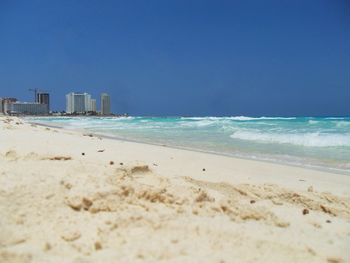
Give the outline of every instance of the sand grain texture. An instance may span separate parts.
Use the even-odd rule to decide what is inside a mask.
[[[346,176],[284,166],[237,159],[162,147],[105,139],[101,140],[98,136],[32,125],[18,118],[0,117],[0,262],[231,262],[350,262],[350,193],[350,178]]]

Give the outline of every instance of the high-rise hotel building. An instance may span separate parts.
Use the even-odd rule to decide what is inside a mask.
[[[89,109],[93,112],[96,112],[97,110],[96,103],[96,99],[91,99],[91,109]]]
[[[37,95],[36,102],[40,103],[38,104],[43,104],[47,105],[47,113],[49,113],[50,109],[50,98],[49,93],[46,93],[40,92],[35,95]]]
[[[69,113],[83,113],[88,112],[92,110],[91,95],[87,93],[78,93],[72,92],[66,95],[66,112]]]
[[[101,96],[101,115],[109,115],[111,114],[110,105],[110,96],[106,93],[102,93]]]

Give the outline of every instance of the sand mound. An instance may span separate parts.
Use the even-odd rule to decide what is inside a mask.
[[[241,220],[258,220],[281,227],[286,227],[290,224],[280,219],[270,211],[268,211],[257,206],[248,207],[243,203],[231,198],[227,198],[217,201],[204,190],[193,187],[189,185],[186,187],[181,187],[181,191],[176,187],[169,180],[162,178],[151,172],[148,166],[134,166],[130,168],[121,169],[117,169],[114,175],[109,177],[106,183],[113,186],[113,190],[105,191],[99,191],[92,193],[88,196],[78,196],[80,195],[67,196],[65,203],[75,211],[82,211],[86,210],[92,213],[107,212],[115,212],[132,208],[136,206],[141,207],[147,211],[151,210],[153,202],[163,205],[176,217],[176,214],[189,213],[197,216],[214,217],[218,215],[226,215],[232,220],[236,221]],[[152,179],[156,179],[161,183],[154,185],[150,185],[144,184],[142,176]],[[192,180],[191,183],[196,183]]]
[[[186,180],[198,186],[212,189],[220,192],[226,195],[230,200],[235,201],[244,199],[251,200],[255,203],[257,201],[270,200],[273,204],[277,205],[290,204],[299,206],[302,208],[306,208],[313,211],[320,211],[335,216],[341,217],[346,219],[350,219],[350,202],[344,198],[337,197],[329,193],[319,193],[315,191],[296,192],[281,187],[277,185],[270,185],[266,184],[260,185],[245,184],[237,185],[233,185],[225,183],[214,183],[201,181],[190,178],[186,178]]]
[[[14,161],[18,159],[18,156],[16,151],[14,150],[9,150],[11,151],[8,151],[5,153],[5,157],[7,160]]]

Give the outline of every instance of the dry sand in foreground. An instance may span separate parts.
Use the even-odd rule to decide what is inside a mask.
[[[252,161],[136,143],[113,140],[29,124],[18,118],[0,117],[0,262],[219,262],[350,262],[350,176],[327,173],[299,168]]]

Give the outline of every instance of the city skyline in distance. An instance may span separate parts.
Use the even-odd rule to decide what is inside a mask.
[[[56,102],[58,99],[56,93],[52,94],[52,93],[45,90],[33,87],[34,88],[23,88],[23,92],[17,96],[11,96],[8,94],[14,94],[10,91],[2,91],[0,88],[0,98],[16,98],[20,102],[24,102],[33,103],[38,102],[38,104],[42,100],[47,104],[50,111],[55,112],[61,112],[66,111],[67,107],[66,95],[69,93],[87,93],[91,95],[91,100],[94,100],[94,105],[96,109],[96,113],[101,111],[101,100],[100,98],[102,94],[107,94],[110,98],[110,94],[106,92],[102,89],[102,92],[99,93],[94,90],[92,92],[84,91],[80,91],[83,89],[77,89],[74,91],[70,91],[63,95],[60,99],[63,103],[59,103],[63,105],[58,108],[51,108],[51,101],[53,97]],[[110,112],[113,113],[113,109],[110,109]],[[49,94],[49,96],[46,95]]]
[[[82,91],[76,92],[70,92],[65,95],[66,99],[66,103],[65,112],[68,114],[83,114],[90,113],[95,114],[97,113],[101,115],[110,115],[114,113],[111,110],[111,102],[109,94],[104,92],[100,94],[100,100],[99,109],[97,106],[97,99],[90,94],[86,92],[80,92]]]
[[[4,96],[0,97],[0,114],[11,115],[53,115],[57,116],[72,115],[89,115],[116,116],[111,110],[111,100],[109,94],[105,93],[106,92],[100,94],[100,109],[97,108],[97,100],[88,93],[86,92],[70,92],[65,95],[66,101],[65,110],[58,111],[50,109],[50,93],[41,91],[38,89],[30,89],[28,90],[34,92],[34,101],[25,101],[14,97]]]

